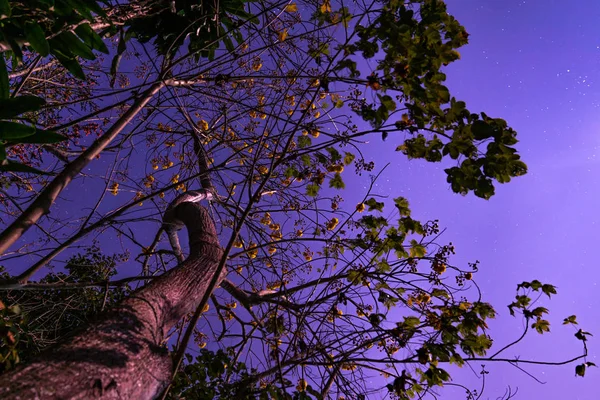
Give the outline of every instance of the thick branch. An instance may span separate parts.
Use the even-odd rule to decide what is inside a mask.
[[[7,228],[0,235],[0,255],[4,254],[8,248],[22,236],[26,230],[38,221],[41,217],[49,212],[51,206],[62,191],[71,181],[75,177],[94,159],[98,156],[101,152],[125,127],[146,105],[159,90],[163,87],[163,83],[159,82],[151,86],[104,135],[99,138],[82,154],[66,166],[62,172],[58,175],[52,181],[23,213]]]
[[[187,226],[189,236],[190,255],[183,263],[134,293],[113,310],[101,316],[99,320],[57,347],[48,351],[30,364],[0,376],[0,397],[4,399],[86,399],[90,398],[113,399],[153,399],[169,384],[173,370],[172,362],[163,343],[169,329],[184,316],[195,310],[209,288],[212,279],[218,268],[222,253],[214,226],[207,211],[196,203],[184,202],[170,211],[163,221],[174,226]]]

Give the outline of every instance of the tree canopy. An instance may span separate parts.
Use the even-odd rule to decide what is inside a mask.
[[[188,276],[197,245],[188,221],[175,215],[192,210],[186,203],[202,201],[211,215],[223,252],[205,279],[206,295],[191,296],[184,314],[158,344],[173,351],[173,381],[155,396],[202,399],[365,398],[387,394],[400,399],[433,397],[447,386],[462,386],[450,378],[453,368],[496,361],[516,365],[577,363],[576,375],[585,375],[588,333],[578,327],[574,314],[560,321],[572,326],[583,350],[570,360],[514,359],[504,354],[533,330],[542,335],[550,331],[549,310],[536,304],[539,295],[555,296],[554,285],[536,280],[520,283],[509,312],[525,321],[525,330],[508,343],[495,343],[486,324],[497,315],[475,282],[479,261],[465,266],[453,265],[454,247],[442,233],[439,221],[420,221],[411,214],[409,200],[394,193],[377,193],[372,185],[383,165],[366,158],[360,150],[367,140],[389,141],[401,157],[444,163],[448,186],[456,193],[490,199],[498,183],[506,183],[528,171],[516,150],[516,132],[502,119],[471,111],[445,87],[444,67],[460,58],[458,49],[468,43],[468,33],[439,0],[383,1],[348,3],[338,0],[223,2],[133,0],[124,4],[90,0],[40,0],[24,2],[0,0],[0,170],[2,219],[6,227],[0,234],[0,250],[5,268],[0,295],[2,368],[6,377],[79,328],[84,329],[104,312],[138,306],[135,295],[178,274]],[[371,187],[353,204],[344,201],[356,175],[370,176]],[[181,245],[176,231],[188,223],[189,243]],[[479,388],[464,387],[468,398],[477,398]],[[171,298],[150,300],[166,308]],[[97,395],[109,395],[110,384]]]

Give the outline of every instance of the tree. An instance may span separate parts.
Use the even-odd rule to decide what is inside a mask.
[[[23,54],[12,44],[13,68],[6,71],[6,90],[47,100],[44,108],[23,110],[37,127],[58,132],[70,140],[55,145],[9,144],[8,155],[55,177],[14,172],[3,179],[11,185],[1,201],[10,224],[0,235],[0,251],[18,262],[25,255],[38,255],[38,261],[5,280],[5,369],[11,369],[22,353],[32,361],[1,376],[3,395],[152,398],[160,395],[196,398],[325,398],[329,395],[363,398],[372,393],[363,384],[368,373],[382,374],[387,381],[378,388],[402,399],[424,396],[451,381],[445,364],[461,365],[473,361],[561,364],[584,358],[576,373],[584,374],[587,363],[586,332],[576,331],[584,347],[581,355],[561,363],[499,358],[531,329],[548,332],[547,308],[535,306],[531,293],[556,294],[554,286],[536,281],[520,283],[511,311],[520,313],[528,326],[521,338],[490,355],[492,341],[485,322],[496,315],[493,307],[478,296],[473,281],[477,262],[465,269],[451,264],[452,243],[439,243],[439,223],[412,219],[407,198],[388,199],[369,190],[355,207],[342,204],[348,167],[360,174],[370,173],[376,166],[361,156],[360,145],[369,135],[392,141],[405,156],[439,163],[448,155],[457,163],[446,170],[453,191],[488,198],[494,194],[493,181],[504,183],[527,172],[515,149],[516,133],[502,120],[471,112],[445,88],[443,66],[460,58],[456,49],[467,43],[468,34],[438,0],[376,2],[350,7],[326,0],[322,2],[229,2],[214,9],[197,2],[129,2],[126,6],[98,9],[89,2],[78,2],[83,9],[48,24],[34,18],[37,34],[24,34],[35,8],[20,9],[5,19],[12,32],[2,40],[28,46]],[[101,293],[120,300],[129,290],[111,291],[136,281],[143,285],[95,322],[76,322],[84,331],[67,339],[57,332],[58,346],[37,357],[23,349],[23,343],[41,337],[40,328],[28,324],[27,292],[99,288],[77,302],[98,306]],[[110,281],[115,264],[103,275],[55,274],[37,284],[32,276],[54,262],[76,242],[114,251],[116,239],[139,265],[139,272]],[[59,195],[86,203],[65,213]],[[94,51],[112,48],[116,55],[110,60],[95,59]],[[188,227],[189,248],[180,245],[176,230]],[[73,180],[94,196],[77,196],[68,186]],[[186,355],[192,340],[202,349],[199,356]],[[195,203],[207,199],[216,227],[205,209]],[[167,345],[176,345],[173,364],[167,359]],[[381,216],[391,206],[398,221]],[[370,125],[363,130],[354,121],[356,116]],[[564,319],[566,324],[576,324],[575,316]],[[163,392],[176,372],[172,387]]]

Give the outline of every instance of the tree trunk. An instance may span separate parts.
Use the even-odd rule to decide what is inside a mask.
[[[0,376],[0,399],[153,399],[169,384],[172,374],[172,363],[164,342],[165,337],[170,328],[184,316],[197,308],[208,288],[212,277],[217,270],[222,253],[213,223],[205,208],[195,203],[183,202],[167,212],[163,221],[176,229],[186,226],[188,230],[190,249],[190,254],[184,262],[131,295],[115,308],[102,316],[97,321],[54,348],[44,353],[31,363]]]

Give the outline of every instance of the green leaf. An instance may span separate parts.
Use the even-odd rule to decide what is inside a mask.
[[[537,307],[531,311],[531,315],[538,317],[541,317],[544,313],[548,313],[549,312],[547,308],[543,307]]]
[[[109,51],[102,39],[90,26],[89,24],[84,24],[78,26],[75,30],[76,34],[81,38],[84,43],[92,49],[96,50],[109,55]]]
[[[571,315],[563,320],[563,325],[570,324],[577,325],[576,316],[577,315]]]
[[[332,147],[329,147],[325,149],[328,153],[329,152],[331,160],[332,163],[336,163],[337,161],[341,160],[341,156],[338,150]]]
[[[530,284],[531,288],[536,291],[543,287],[542,286],[541,282],[537,280],[533,280]]]
[[[395,111],[397,106],[394,100],[388,95],[383,95],[385,96],[378,95],[379,98],[381,102],[381,105],[385,107],[387,111]]]
[[[350,164],[354,161],[355,157],[355,155],[351,153],[347,152],[345,152],[344,159],[343,161],[345,165],[349,165]]]
[[[0,18],[7,18],[11,16],[11,8],[8,0],[0,0]]]
[[[408,200],[402,197],[398,197],[393,200],[395,204],[395,205],[399,211],[401,216],[406,216],[406,217],[410,216],[410,210]]]
[[[51,174],[23,164],[13,161],[4,159],[0,164],[0,171],[22,172],[31,173],[42,175],[51,175]]]
[[[88,46],[81,41],[76,35],[70,32],[64,32],[60,34],[55,38],[60,49],[66,54],[70,53],[81,57],[85,59],[91,60],[95,60],[95,56]]]
[[[21,307],[17,304],[14,305],[8,308],[8,311],[13,314],[16,315],[20,314],[21,312]]]
[[[9,98],[9,91],[10,85],[9,87],[8,73],[4,57],[4,54],[0,53],[0,99],[5,99]]]
[[[545,332],[549,332],[550,330],[549,325],[550,327],[550,325],[549,321],[538,318],[537,321],[532,324],[532,328],[534,328],[538,333],[542,334]]]
[[[307,154],[303,154],[301,157],[301,159],[302,161],[305,166],[310,166],[312,165],[312,161],[311,157]]]
[[[59,51],[53,48],[52,52],[63,66],[74,76],[80,79],[85,80],[85,75],[78,61],[74,58],[69,58]]]
[[[356,285],[360,283],[364,275],[363,271],[359,270],[352,269],[348,271],[348,273],[347,280],[351,283]]]
[[[376,313],[374,313],[369,315],[369,320],[373,326],[379,326],[381,322],[385,320],[385,315]]]
[[[310,184],[306,186],[306,194],[311,197],[316,197],[318,194],[320,187],[319,185],[315,184]]]
[[[312,141],[310,137],[306,136],[299,136],[298,139],[298,147],[300,148],[304,148],[309,147],[312,143]]]
[[[556,288],[552,285],[548,284],[544,284],[542,287],[542,292],[548,296],[550,299],[551,295],[552,294],[556,294]]]
[[[47,56],[49,54],[50,50],[49,44],[45,37],[45,33],[38,23],[31,21],[25,23],[24,29],[24,33],[27,40],[33,49],[43,56]]]
[[[417,327],[420,323],[421,322],[419,318],[414,316],[407,316],[409,317],[404,317],[404,321],[401,324],[401,328],[406,329],[413,329]]]
[[[420,258],[425,256],[427,252],[426,248],[422,245],[417,242],[416,240],[412,239],[411,242],[411,247],[409,251],[409,253],[410,257],[415,258]]]
[[[364,202],[369,207],[368,210],[369,211],[379,211],[379,212],[383,211],[384,205],[384,203],[382,202],[378,202],[374,199],[376,198],[371,198]]]
[[[26,112],[37,111],[47,102],[40,97],[34,96],[18,96],[20,97],[12,98],[0,99],[0,119],[10,119]]]
[[[117,52],[111,63],[110,74],[111,77],[109,82],[111,87],[113,87],[116,80],[116,73],[117,75],[119,65],[123,55],[126,50],[126,43],[128,39],[128,35],[124,35],[121,29],[120,36],[118,43]],[[130,28],[129,33],[133,28]],[[140,39],[138,36],[138,40]]]
[[[0,139],[5,140],[9,140],[20,139],[29,136],[33,135],[36,131],[35,127],[19,123],[7,121],[0,121]]]
[[[329,181],[329,187],[332,188],[339,189],[343,189],[345,188],[345,184],[343,181],[340,173],[336,173],[333,178]]]
[[[17,141],[8,141],[9,145],[12,142],[12,144],[18,143],[19,144],[25,143],[30,144],[47,144],[58,143],[69,139],[65,136],[52,131],[47,130],[37,129],[34,134],[23,138],[18,139]]]

